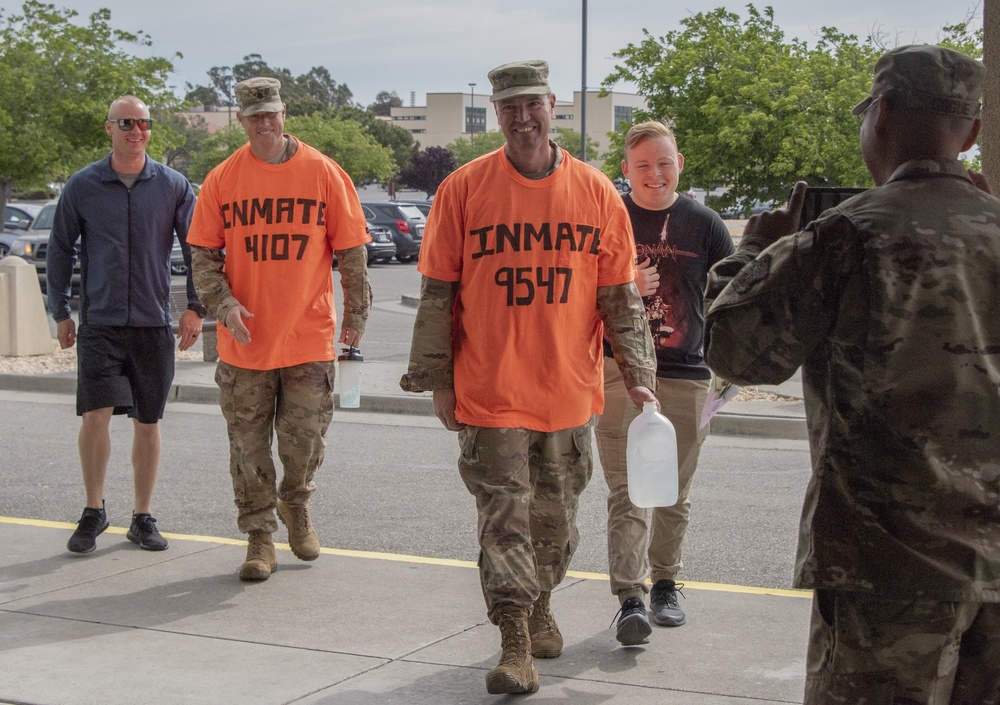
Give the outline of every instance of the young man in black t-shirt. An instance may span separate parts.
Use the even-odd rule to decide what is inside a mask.
[[[703,358],[704,318],[704,293],[710,267],[734,251],[733,241],[719,214],[676,191],[684,160],[669,125],[652,120],[633,126],[626,135],[623,171],[633,189],[625,198],[637,245],[639,276],[635,279],[645,306],[657,356],[657,396],[662,412],[676,427],[678,446],[679,494],[676,506],[651,510],[637,508],[630,502],[627,491],[626,454],[627,427],[639,411],[630,403],[616,365],[605,347],[605,409],[597,424],[596,435],[600,458],[609,488],[608,545],[611,588],[622,604],[616,633],[623,646],[644,643],[651,632],[644,602],[647,574],[653,583],[650,606],[654,621],[661,626],[681,626],[687,617],[677,601],[676,577],[682,568],[681,549],[690,510],[688,495],[701,447],[709,429],[698,427],[711,382],[711,373]]]

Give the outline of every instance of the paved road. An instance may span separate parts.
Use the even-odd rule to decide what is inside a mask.
[[[331,430],[328,456],[317,477],[318,489],[312,505],[323,546],[467,560],[476,559],[474,505],[456,473],[457,447],[454,434],[443,430],[435,418],[338,412]],[[706,446],[693,493],[694,512],[688,538],[685,579],[780,588],[790,587],[799,509],[808,473],[808,452],[805,442],[711,437]],[[0,497],[0,515],[64,521],[78,520],[83,500],[76,448],[78,425],[71,396],[0,391],[0,428],[4,428],[4,452],[0,459],[4,490]],[[164,450],[155,508],[162,531],[239,538],[229,479],[225,423],[214,405],[171,403],[163,423]],[[599,465],[580,506],[581,545],[572,569],[606,573],[605,486]],[[132,504],[129,453],[132,427],[120,417],[112,425],[113,452],[106,495],[111,524],[126,527]]]

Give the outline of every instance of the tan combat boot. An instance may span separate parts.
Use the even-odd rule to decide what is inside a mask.
[[[268,579],[271,573],[277,569],[277,563],[274,545],[270,533],[265,531],[250,531],[248,537],[247,558],[240,568],[239,576],[242,581],[262,581]]]
[[[550,607],[550,592],[545,591],[540,593],[532,608],[528,621],[532,656],[545,659],[559,657],[563,647],[563,639]]]
[[[539,678],[530,653],[531,647],[528,629],[528,610],[513,606],[505,606],[498,609],[497,618],[500,631],[502,652],[498,665],[487,673],[486,677],[487,691],[492,694],[535,693],[539,686]]]
[[[277,504],[277,515],[288,530],[289,544],[295,556],[300,559],[306,561],[313,561],[319,556],[320,548],[318,536],[313,527],[307,505],[288,505],[279,500]]]

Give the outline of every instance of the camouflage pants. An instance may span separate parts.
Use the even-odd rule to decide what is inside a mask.
[[[605,409],[596,422],[597,447],[608,488],[608,554],[611,591],[622,601],[649,592],[644,580],[648,574],[654,583],[661,579],[673,579],[683,568],[682,545],[689,519],[691,505],[688,498],[701,447],[708,434],[708,426],[699,430],[700,417],[708,395],[711,380],[693,380],[658,378],[656,396],[661,406],[661,413],[671,421],[677,434],[679,487],[678,500],[674,506],[643,509],[635,507],[628,498],[626,459],[627,432],[629,424],[640,412],[630,400],[619,370],[613,359],[605,357]]]
[[[468,490],[475,497],[478,511],[479,563],[481,583],[489,617],[495,623],[496,610],[503,605],[528,607],[534,603],[540,591],[550,591],[562,581],[579,540],[576,517],[580,497],[592,474],[591,426],[589,422],[583,426],[547,433],[515,428],[489,428],[468,426],[459,432],[460,453],[459,470]]]
[[[278,530],[274,512],[277,498],[290,505],[306,505],[315,487],[313,475],[324,459],[326,444],[325,434],[332,420],[335,362],[316,362],[263,371],[240,368],[219,361],[215,377],[220,390],[220,405],[228,426],[230,446],[230,468],[238,513],[238,528],[244,532],[259,530],[273,532]],[[284,471],[280,486],[276,487],[276,471],[272,455],[272,443],[275,435]]]
[[[964,603],[915,600],[900,601],[843,591],[817,590],[814,595],[807,661],[805,705],[999,705],[1000,699],[1000,603]]]

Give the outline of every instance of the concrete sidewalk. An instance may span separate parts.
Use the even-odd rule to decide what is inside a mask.
[[[279,569],[266,583],[242,584],[234,573],[245,552],[241,541],[169,534],[169,551],[143,552],[124,538],[125,528],[110,528],[89,557],[68,554],[64,545],[74,525],[0,518],[0,698],[0,702],[30,705],[79,705],[153,703],[157,705],[284,704],[323,705],[497,703],[517,698],[487,695],[484,678],[499,656],[499,631],[486,621],[475,566],[471,563],[324,549],[317,562],[301,563],[284,547],[278,552]],[[567,642],[561,658],[537,661],[542,688],[530,701],[582,704],[770,705],[802,702],[809,607],[808,593],[689,583],[683,590],[689,623],[673,629],[655,627],[649,645],[624,649],[615,641],[607,577],[572,572],[553,597],[553,608]]]

